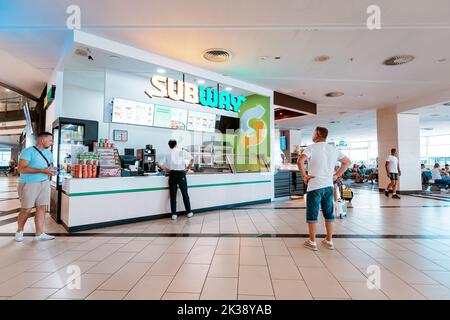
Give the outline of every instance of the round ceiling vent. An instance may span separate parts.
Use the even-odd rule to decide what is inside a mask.
[[[214,49],[209,49],[203,52],[202,57],[203,55],[203,58],[211,62],[213,62],[220,63],[229,61],[232,57],[232,53],[229,51],[225,49],[213,48]]]
[[[90,55],[90,50],[86,48],[78,48],[75,50],[75,54],[82,57],[88,57],[89,53]]]
[[[394,66],[408,63],[414,60],[415,57],[411,55],[398,55],[387,59],[382,63],[385,65],[390,66]]]
[[[321,56],[317,56],[314,58],[314,62],[323,62],[327,61],[331,59],[331,57],[327,55],[319,55]]]
[[[342,92],[330,92],[324,95],[327,97],[339,97],[344,95],[344,93]]]

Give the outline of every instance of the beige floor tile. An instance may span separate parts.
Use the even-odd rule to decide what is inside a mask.
[[[450,272],[425,272],[426,274],[427,275],[436,281],[445,286],[449,288],[450,288]]]
[[[267,256],[267,260],[270,273],[272,279],[283,280],[302,280],[300,273],[296,265],[291,256]]]
[[[151,241],[133,240],[132,240],[118,250],[118,252],[136,252],[136,253],[141,251],[147,246],[151,243]]]
[[[187,238],[181,237],[183,238],[177,238],[177,239],[166,251],[166,253],[189,253],[192,248],[197,240],[197,238]]]
[[[262,246],[241,246],[240,253],[240,265],[255,265],[266,266],[267,262],[264,249]]]
[[[239,273],[239,278],[238,295],[260,295],[273,296],[274,294],[270,277],[268,268],[264,266],[240,266]]]
[[[273,296],[267,296],[249,295],[239,295],[238,298],[238,300],[275,300],[275,297]]]
[[[205,282],[203,290],[200,299],[203,300],[237,300],[237,292],[238,278],[210,278],[208,277]]]
[[[373,289],[369,289],[366,282],[341,282],[341,284],[352,299],[357,300],[385,300],[389,299],[381,290]]]
[[[334,276],[338,281],[357,282],[362,282],[366,283],[367,279],[363,273],[346,259],[344,258],[336,258],[320,257],[325,266]]]
[[[289,248],[291,255],[295,262],[297,266],[302,267],[322,267],[324,266],[322,262],[317,256],[315,253],[308,249],[303,247],[304,248]]]
[[[109,256],[115,252],[123,246],[125,245],[121,244],[111,243],[107,243],[101,245],[95,249],[86,254],[79,258],[80,261],[102,261]]]
[[[170,246],[167,244],[153,244],[153,243],[147,246],[135,256],[132,260],[134,262],[156,262],[163,254],[167,249]]]
[[[121,300],[125,297],[128,292],[129,291],[112,291],[100,290],[96,290],[87,297],[86,300]]]
[[[407,283],[412,284],[438,284],[438,283],[423,273],[412,267],[406,263],[398,259],[377,259],[385,268],[389,270],[393,273],[398,277]]]
[[[218,237],[199,237],[196,243],[196,246],[217,246],[219,239]]]
[[[173,278],[172,276],[151,276],[147,275],[140,279],[138,283],[133,287],[125,298],[125,300],[160,300],[170,284]]]
[[[29,270],[42,263],[42,261],[40,260],[22,260],[7,266],[0,269],[0,284],[28,270]]]
[[[166,253],[161,256],[157,262],[155,262],[147,273],[149,275],[172,276],[176,274],[186,258],[187,254],[183,253],[180,254]]]
[[[412,285],[413,289],[414,288],[420,293],[427,298],[433,300],[450,300],[450,289],[444,286],[440,285]]]
[[[389,251],[394,255],[408,264],[412,266],[416,269],[422,271],[447,271],[445,266],[440,265],[437,261],[432,261],[425,258],[411,251],[407,251],[401,250],[403,251]],[[450,259],[449,262],[450,267]]]
[[[220,255],[227,254],[231,254],[231,255],[235,254],[239,254],[240,243],[240,239],[238,238],[220,238],[215,253]]]
[[[275,296],[277,300],[311,300],[313,299],[304,281],[298,280],[272,280]]]
[[[283,255],[288,256],[290,255],[289,251],[287,247],[282,239],[276,239],[276,242],[272,239],[263,239],[263,244],[265,252],[267,256],[274,255]]]
[[[32,288],[27,288],[22,291],[11,298],[13,300],[44,300],[53,294],[58,290],[56,289],[52,289]]]
[[[162,300],[199,300],[200,294],[190,293],[176,293],[166,292],[162,298]]]
[[[32,285],[32,287],[41,288],[56,289],[60,289],[66,286],[68,282],[73,280],[73,266],[75,266],[79,268],[81,274],[84,273],[95,265],[97,264],[97,262],[89,261],[74,261],[69,265],[65,268],[63,268],[53,273],[41,280]],[[71,268],[67,267],[71,266]]]
[[[241,238],[241,243],[240,241],[241,248],[244,247],[262,247],[263,245],[261,239],[257,238]]]
[[[126,244],[133,240],[133,237],[117,237],[112,239],[111,240],[107,242],[109,243],[124,244]]]
[[[137,253],[131,252],[115,252],[104,260],[99,263],[86,272],[89,273],[112,274],[116,272],[128,262]]]
[[[82,243],[75,247],[70,250],[83,251],[92,251],[94,250],[103,244],[110,240],[108,240],[100,238],[94,238],[94,239],[86,241],[87,242]]]
[[[303,247],[304,239],[294,238],[283,238],[283,240],[285,244],[288,248],[299,248]]]
[[[193,247],[188,256],[186,259],[186,263],[189,264],[210,264],[214,255],[214,253],[216,248],[215,246],[207,245],[198,245],[198,241],[194,247]]]
[[[422,300],[426,298],[411,286],[407,284],[387,269],[381,268],[380,277],[381,291],[391,299],[398,300]]]
[[[196,293],[200,294],[209,269],[209,265],[193,264],[184,264],[178,272],[168,289],[167,292],[188,293]]]
[[[87,297],[104,282],[110,277],[110,275],[98,274],[83,274],[80,278],[80,287],[78,288],[72,286],[76,283],[70,283],[66,286],[55,293],[49,298],[78,299],[84,299]]]
[[[209,270],[208,277],[226,277],[237,278],[239,269],[239,255],[217,255],[217,253],[214,257]]]
[[[0,296],[13,296],[19,293],[23,290],[40,280],[44,278],[50,274],[48,273],[43,273],[25,272],[7,281],[0,284]]]
[[[129,262],[116,273],[110,277],[107,281],[103,283],[99,289],[102,290],[120,290],[127,291],[131,290],[134,285],[140,280],[149,269],[151,267],[151,263],[141,263]]]
[[[152,244],[159,245],[167,245],[167,247],[168,247],[174,243],[177,239],[176,237],[159,237],[152,241]]]
[[[299,267],[301,274],[309,289],[311,293],[314,298],[347,298],[349,297],[345,291],[339,283],[334,277],[327,269],[323,268],[315,268]]]

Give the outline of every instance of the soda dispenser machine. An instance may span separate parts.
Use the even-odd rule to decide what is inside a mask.
[[[156,150],[152,148],[154,147],[151,145],[146,145],[146,149],[137,149],[137,161],[139,161],[139,165],[141,169],[145,172],[156,172]]]

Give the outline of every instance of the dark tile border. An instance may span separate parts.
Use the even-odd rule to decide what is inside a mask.
[[[310,236],[307,234],[232,234],[227,233],[222,234],[184,233],[94,233],[96,232],[90,233],[85,232],[83,233],[47,233],[57,237],[135,237],[140,237],[144,238],[149,237],[194,237],[203,238],[207,237],[228,238],[306,238]],[[332,237],[343,239],[450,239],[450,235],[403,235],[381,234],[377,235],[363,234],[337,234]],[[14,237],[14,233],[0,233],[0,237]],[[31,233],[25,233],[24,236],[35,236]],[[325,237],[325,234],[317,234],[317,237]]]

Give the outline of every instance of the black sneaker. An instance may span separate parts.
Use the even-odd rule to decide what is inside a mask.
[[[389,197],[389,191],[387,190],[385,190],[384,193],[386,197]]]
[[[395,194],[391,197],[395,199],[400,199],[400,197],[396,194]]]

